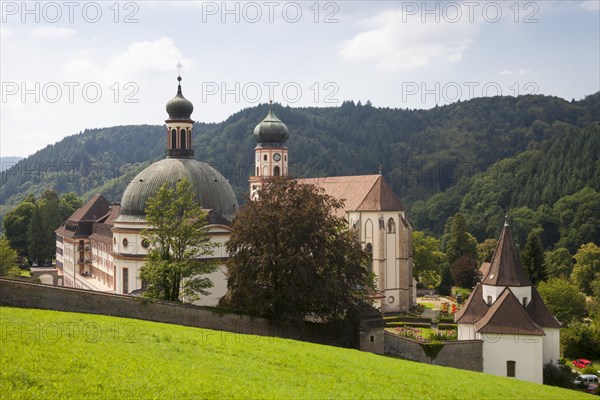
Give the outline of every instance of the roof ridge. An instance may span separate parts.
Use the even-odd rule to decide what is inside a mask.
[[[520,315],[526,319],[534,327],[530,334],[537,334],[534,332],[538,332],[538,335],[545,335],[543,328],[534,321],[529,314],[509,288],[506,287],[485,315],[474,324],[477,332],[483,331],[495,319],[496,315],[503,307],[510,306],[509,302],[511,301],[518,306],[517,310],[520,310]],[[511,316],[512,321],[517,321],[513,312]],[[509,325],[504,326],[509,330],[513,329],[513,327]],[[524,330],[525,326],[519,326],[517,330]]]

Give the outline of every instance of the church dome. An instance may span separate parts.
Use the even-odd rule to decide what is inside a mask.
[[[258,124],[254,129],[254,133],[253,134],[256,141],[260,143],[282,143],[286,142],[289,136],[289,132],[287,127],[275,114],[271,108],[268,114],[263,121]]]
[[[179,180],[187,178],[190,182],[195,193],[195,198],[203,209],[211,209],[228,219],[231,220],[238,209],[237,199],[231,186],[225,178],[216,170],[207,164],[194,159],[184,158],[167,158],[152,164],[139,173],[128,185],[122,197],[119,220],[133,219],[138,220],[144,219],[146,203],[148,199],[156,195],[161,186],[166,183],[174,187]]]
[[[192,102],[188,100],[183,96],[181,88],[181,83],[178,86],[178,91],[175,97],[167,102],[166,106],[166,110],[168,114],[170,119],[179,120],[190,120],[192,112],[194,108]],[[180,76],[177,78],[180,83],[182,78]]]

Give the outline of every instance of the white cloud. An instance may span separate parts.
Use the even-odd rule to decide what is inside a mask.
[[[75,30],[62,27],[47,26],[43,27],[37,26],[32,29],[31,34],[32,39],[62,39],[67,38],[71,36],[75,33]]]
[[[9,29],[2,25],[0,25],[0,41],[4,43],[8,38],[14,35],[13,31]]]
[[[583,1],[578,5],[582,8],[589,11],[599,11],[600,9],[600,1],[598,0],[589,0],[587,1]]]
[[[153,41],[133,42],[124,52],[115,54],[111,57],[100,57],[96,51],[88,49],[80,52],[78,56],[67,63],[63,68],[64,75],[103,81],[127,78],[139,78],[141,73],[171,71],[176,71],[176,65],[180,59],[186,71],[193,67],[191,59],[183,58],[180,52],[170,38],[163,38]],[[100,60],[109,59],[103,64]]]
[[[535,72],[531,69],[527,69],[519,68],[521,69],[513,70],[508,70],[506,69],[499,72],[500,75],[530,75],[534,73]]]
[[[363,23],[368,29],[357,34],[353,38],[342,43],[340,53],[345,59],[353,61],[374,61],[379,69],[390,70],[414,69],[427,66],[437,62],[448,63],[454,63],[460,61],[463,55],[469,48],[479,30],[479,23],[469,22],[467,18],[460,18],[457,22],[441,21],[422,22],[420,18],[405,16],[401,10],[387,10],[367,19]]]

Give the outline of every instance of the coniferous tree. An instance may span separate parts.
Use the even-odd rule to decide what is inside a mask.
[[[446,243],[446,254],[448,262],[452,265],[455,261],[464,256],[473,260],[477,260],[477,242],[473,236],[467,231],[466,221],[462,213],[458,213],[449,221],[450,225],[448,239]]]
[[[524,248],[521,256],[523,268],[528,275],[531,281],[536,284],[547,279],[547,273],[545,263],[544,254],[539,234],[538,232],[532,231],[528,235],[526,244]]]

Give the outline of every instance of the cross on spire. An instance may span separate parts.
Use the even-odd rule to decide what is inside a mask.
[[[181,75],[181,69],[183,66],[180,61],[181,60],[178,60],[178,64],[176,66],[178,69],[178,73],[180,77]]]
[[[379,175],[383,174],[382,173],[383,165],[380,163],[379,162],[378,171]]]

